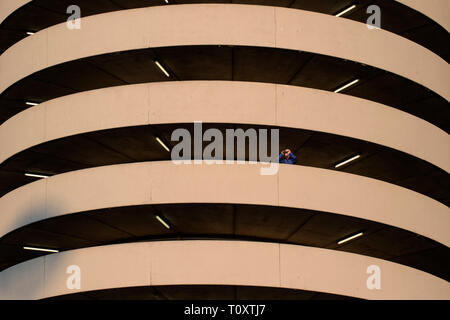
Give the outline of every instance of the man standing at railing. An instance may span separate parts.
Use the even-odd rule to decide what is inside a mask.
[[[292,153],[290,149],[284,149],[286,150],[282,150],[279,156],[279,163],[291,164],[295,164],[297,160],[297,157]]]

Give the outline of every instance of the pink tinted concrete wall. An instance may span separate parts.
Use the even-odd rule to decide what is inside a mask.
[[[31,2],[31,0],[3,0],[1,1],[0,2],[0,24],[10,15],[15,11],[21,7],[29,2]]]
[[[0,126],[0,163],[17,153],[38,144],[64,137],[99,130],[130,126],[171,123],[187,123],[197,121],[209,122],[242,123],[261,125],[289,127],[330,133],[372,142],[405,152],[434,164],[450,173],[450,154],[448,150],[450,138],[447,133],[423,120],[401,111],[381,104],[349,96],[306,88],[280,85],[244,82],[208,81],[185,81],[121,86],[79,93],[48,101],[38,106],[30,108],[18,114]]]
[[[450,299],[450,284],[446,281],[421,271],[384,260],[339,251],[294,245],[237,241],[175,241],[145,242],[86,248],[49,255],[25,262],[0,272],[0,299],[38,299],[93,290],[139,286],[176,285],[233,285],[273,287],[316,291],[355,297],[365,299]],[[67,267],[77,265],[80,271],[80,289],[70,289],[67,285],[67,279],[72,275],[67,273]],[[369,289],[367,267],[376,265],[380,272],[380,289]]]
[[[149,204],[204,203],[227,203],[265,205],[308,209],[351,216],[387,224],[414,232],[449,246],[450,242],[450,216],[449,208],[443,204],[428,197],[404,188],[373,179],[337,171],[300,166],[280,165],[277,173],[273,175],[261,175],[260,169],[269,167],[270,163],[218,164],[175,164],[170,161],[157,161],[107,166],[69,172],[34,182],[19,188],[0,198],[0,206],[2,210],[2,219],[0,223],[0,236],[28,224],[48,218],[79,212],[114,207]],[[220,182],[211,187],[210,183],[211,177]],[[252,181],[252,188],[248,188],[248,181]]]
[[[0,68],[2,72],[0,79],[0,92],[21,79],[35,72],[57,64],[90,56],[119,51],[155,47],[185,45],[238,45],[280,48],[312,52],[356,61],[392,72],[412,80],[450,100],[450,68],[444,60],[427,49],[409,40],[384,30],[369,30],[365,24],[342,18],[302,10],[249,5],[209,4],[165,6],[119,11],[82,18],[82,27],[78,30],[69,30],[64,23],[43,30],[15,44],[0,56]]]
[[[417,11],[422,13],[430,18],[439,24],[443,27],[450,33],[450,1],[446,0],[396,0],[399,2]]]

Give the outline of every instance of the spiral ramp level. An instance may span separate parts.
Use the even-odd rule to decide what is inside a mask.
[[[433,0],[426,6],[417,0],[375,1],[382,11],[381,29],[367,29],[367,8],[374,1],[359,1],[357,7],[336,18],[337,13],[351,6],[353,1],[234,1],[230,5],[212,1],[104,1],[4,0],[0,6],[0,299],[437,299],[450,300],[450,179],[449,42],[447,22],[448,0]],[[261,175],[262,170],[272,165],[264,161],[249,161],[249,145],[243,163],[223,164],[204,161],[173,164],[170,151],[178,143],[170,138],[175,129],[184,129],[194,137],[195,121],[201,121],[203,131],[214,129],[225,137],[229,128],[257,131],[279,129],[279,149],[289,147],[298,158],[296,165],[280,164],[273,175]],[[66,8],[73,3],[81,8],[81,29],[68,29]],[[81,272],[81,286],[68,286],[69,269],[75,265]],[[369,286],[372,267],[380,270],[380,287]],[[28,247],[59,251],[55,253],[23,249]]]

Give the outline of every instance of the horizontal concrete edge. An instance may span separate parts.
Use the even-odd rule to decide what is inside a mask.
[[[429,238],[448,246],[450,245],[450,216],[448,207],[430,198],[410,190],[381,181],[356,175],[331,170],[274,163],[210,164],[203,162],[199,164],[175,164],[171,161],[159,161],[114,165],[74,171],[37,181],[21,187],[3,196],[0,200],[2,219],[0,223],[0,236],[31,223],[68,214],[100,209],[127,206],[153,204],[200,203],[225,203],[263,205],[307,209],[345,215],[378,222],[407,230]],[[272,169],[272,174],[261,175],[262,170]]]
[[[105,289],[141,286],[176,285],[235,285],[285,288],[323,292],[365,299],[450,299],[450,283],[421,271],[384,260],[333,250],[285,244],[238,241],[196,240],[198,241],[174,241],[146,242],[101,246],[63,252],[49,255],[25,262],[0,272],[0,299],[39,299],[74,293]],[[380,286],[376,289],[368,285],[373,272],[371,268],[376,268]],[[79,288],[70,285],[79,283]]]
[[[427,1],[419,0],[396,0],[399,2],[425,15],[440,25],[450,33],[450,2],[447,0],[425,0]]]
[[[32,1],[33,0],[4,0],[0,1],[0,25],[2,24],[5,19],[15,11],[17,10],[26,4]]]
[[[66,96],[45,102],[37,106],[27,109],[8,120],[0,126],[0,164],[15,154],[47,141],[84,133],[115,128],[153,124],[186,123],[197,121],[276,126],[312,130],[350,137],[371,142],[402,151],[429,162],[450,173],[450,153],[448,149],[450,138],[447,133],[426,121],[394,108],[367,100],[320,90],[283,85],[228,81],[182,81],[121,86],[84,92]]]
[[[268,47],[306,51],[352,60],[389,71],[421,84],[450,101],[450,90],[447,85],[450,81],[450,70],[448,64],[441,58],[427,49],[405,38],[381,29],[368,29],[365,24],[328,15],[294,9],[250,5],[222,4],[190,4],[185,5],[154,7],[126,10],[90,16],[82,19],[82,27],[78,30],[69,30],[64,23],[43,30],[18,42],[0,56],[0,68],[2,72],[0,79],[0,92],[26,76],[54,65],[86,57],[127,50],[155,47],[186,45],[238,45]]]

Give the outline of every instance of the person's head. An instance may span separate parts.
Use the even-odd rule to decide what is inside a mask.
[[[285,149],[281,151],[283,152],[282,153],[286,158],[289,157],[290,153],[291,155],[291,150],[289,149]]]

